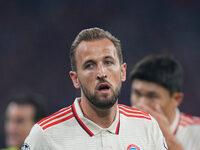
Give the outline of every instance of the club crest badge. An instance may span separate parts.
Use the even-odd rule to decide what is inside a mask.
[[[137,146],[133,144],[132,144],[128,146],[127,149],[128,150],[139,150],[141,149]]]
[[[21,150],[30,150],[30,148],[28,144],[24,143],[22,147],[21,146]]]

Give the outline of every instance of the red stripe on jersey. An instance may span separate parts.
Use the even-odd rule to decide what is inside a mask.
[[[189,125],[200,124],[200,118],[189,115],[182,113],[181,114],[181,120],[180,125],[184,127]]]
[[[187,118],[192,120],[193,118],[193,116],[187,114],[181,113],[181,115],[183,118]]]
[[[119,134],[120,122],[120,116],[119,114],[119,119],[116,129],[115,134]]]
[[[200,118],[194,118],[195,122],[195,124],[200,124]]]
[[[127,106],[126,105],[118,104],[118,106],[121,106],[132,110],[139,111],[140,111],[148,115],[148,113],[141,110],[140,109]]]
[[[178,125],[185,127],[186,125],[187,124],[181,123]]]
[[[73,114],[70,115],[62,119],[56,121],[44,126],[44,127],[41,128],[44,130],[52,126],[65,121],[68,120],[74,116]]]
[[[132,115],[131,113],[131,115],[124,112],[120,110],[120,113],[128,117],[141,118],[147,119],[150,120],[152,119],[149,117],[137,115]]]
[[[198,117],[188,115],[184,114],[183,113],[184,116],[191,119],[193,125],[194,124],[199,124],[200,122],[200,118]]]
[[[123,106],[125,105],[120,105],[119,108],[129,113],[139,114],[143,114],[144,115],[147,117],[149,117],[149,114],[141,110],[137,109],[132,109],[131,107]],[[125,107],[125,108],[124,109],[124,107]]]
[[[81,120],[78,116],[75,108],[74,104],[71,106],[72,110],[72,111],[76,119],[79,124],[90,136],[94,136],[94,133],[87,128],[86,126]]]
[[[181,120],[179,124],[181,126],[185,127],[188,123],[188,121],[186,121],[186,116],[185,115],[181,113],[180,116]],[[189,119],[189,118],[188,117],[188,119]]]
[[[200,118],[191,116],[183,113],[180,113],[179,120],[176,128],[174,132],[173,131],[173,135],[175,135],[177,133],[179,126],[185,127],[189,125],[196,124],[200,123]]]
[[[49,116],[44,118],[37,123],[38,125],[42,122],[52,117],[53,116],[54,116],[64,111],[69,109],[70,108],[72,107],[70,106],[65,108],[64,108],[53,114]]]
[[[186,118],[183,118],[181,123],[188,125],[189,125],[193,124],[193,120],[190,119],[190,120]]]
[[[177,132],[181,121],[181,116],[179,116],[178,124],[177,125],[173,133],[173,135],[176,135]]]
[[[73,111],[71,109],[67,111],[56,116],[52,117],[52,118],[47,120],[40,124],[40,126],[42,126],[46,124],[51,121],[61,117],[70,113],[71,112]]]

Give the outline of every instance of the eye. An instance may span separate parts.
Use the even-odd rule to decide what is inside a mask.
[[[106,65],[110,65],[114,63],[111,61],[105,61],[105,62]]]
[[[141,96],[140,92],[136,90],[133,89],[132,91],[132,95],[139,97]]]
[[[94,67],[94,64],[90,63],[89,63],[85,65],[85,69],[90,69]]]
[[[155,94],[149,94],[146,96],[150,99],[155,99],[159,98],[159,96]]]

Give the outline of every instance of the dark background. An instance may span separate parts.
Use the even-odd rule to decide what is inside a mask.
[[[8,97],[14,93],[26,91],[32,91],[43,95],[46,99],[46,106],[49,114],[61,108],[71,104],[74,100],[74,98],[80,95],[79,91],[75,90],[69,77],[70,63],[68,55],[71,44],[73,40],[80,30],[96,26],[109,31],[114,35],[121,40],[123,52],[124,60],[128,65],[127,73],[129,73],[134,64],[146,55],[154,53],[172,53],[181,63],[185,72],[183,90],[185,94],[184,101],[180,107],[182,111],[194,115],[200,115],[200,95],[199,88],[200,80],[199,76],[200,72],[199,66],[200,62],[200,6],[198,0],[112,0],[84,0],[80,1],[72,0],[22,0],[0,0],[0,117],[1,121],[0,126],[0,147],[4,147],[3,126],[4,111],[7,104]],[[129,100],[130,86],[129,79],[123,85],[120,102],[130,106]]]

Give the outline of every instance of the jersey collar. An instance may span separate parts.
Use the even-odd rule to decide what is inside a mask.
[[[76,98],[72,106],[70,107],[72,107],[72,111],[77,121],[82,128],[91,136],[97,135],[98,134],[104,131],[106,131],[112,134],[119,134],[120,121],[119,108],[117,108],[117,113],[114,121],[111,125],[110,127],[106,128],[102,128],[90,120],[84,117],[84,116],[79,104],[80,100],[80,98]]]
[[[175,117],[171,125],[170,124],[170,129],[173,134],[175,135],[178,129],[180,122],[180,117],[181,119],[180,114],[180,112],[178,108],[176,108],[175,111]]]

